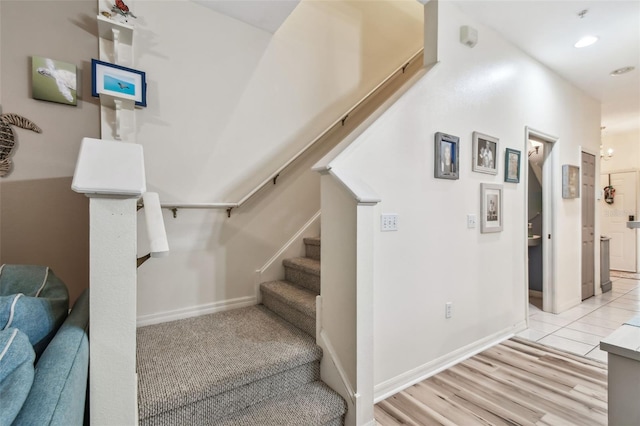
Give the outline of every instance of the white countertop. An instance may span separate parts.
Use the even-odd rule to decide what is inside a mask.
[[[624,324],[611,334],[603,339],[600,343],[600,349],[604,351],[635,360],[640,362],[640,325],[640,316],[638,316]]]

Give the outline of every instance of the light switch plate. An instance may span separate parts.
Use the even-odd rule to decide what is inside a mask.
[[[477,216],[474,214],[468,214],[467,217],[467,228],[471,229],[476,227],[477,223]]]
[[[398,231],[398,225],[399,215],[397,214],[381,214],[381,231]]]

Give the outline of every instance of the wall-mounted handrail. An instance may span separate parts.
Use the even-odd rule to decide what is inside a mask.
[[[401,66],[396,69],[388,76],[365,95],[352,107],[337,119],[315,138],[311,141],[268,177],[237,202],[207,203],[177,203],[171,202],[161,203],[161,208],[171,209],[175,218],[177,215],[177,210],[182,208],[197,209],[226,209],[229,217],[230,217],[232,209],[240,207],[271,182],[275,185],[280,174],[313,147],[333,130],[338,127],[343,127],[351,114],[352,114],[392,80],[405,73],[408,67],[416,61],[423,53],[424,49],[422,48],[414,54]]]

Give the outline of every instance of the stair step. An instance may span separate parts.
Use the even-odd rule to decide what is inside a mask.
[[[280,394],[319,380],[319,361],[323,352],[310,337],[263,306],[260,305],[138,328],[137,333],[137,361],[139,416],[141,425],[176,424],[206,424]]]
[[[282,262],[285,268],[285,280],[310,290],[317,294],[320,294],[320,262],[319,260],[302,257],[296,258],[286,259]]]
[[[305,256],[312,259],[321,260],[320,237],[308,237],[304,238],[305,250]]]
[[[265,306],[286,320],[304,331],[311,336],[315,338],[316,332],[316,294],[286,281],[274,281],[261,284],[262,302]]]
[[[340,396],[321,382],[314,382],[292,391],[287,392],[227,417],[215,424],[219,426],[235,426],[239,425],[248,426],[314,426],[318,425],[337,426],[343,424],[343,417],[346,411],[346,404]]]

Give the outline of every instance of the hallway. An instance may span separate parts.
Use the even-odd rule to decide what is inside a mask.
[[[624,323],[640,313],[640,280],[631,278],[622,278],[620,273],[611,272],[612,291],[589,298],[576,307],[557,315],[545,312],[530,303],[529,308],[529,328],[516,336],[607,363],[607,353],[599,349],[599,343],[601,339],[607,336]]]

